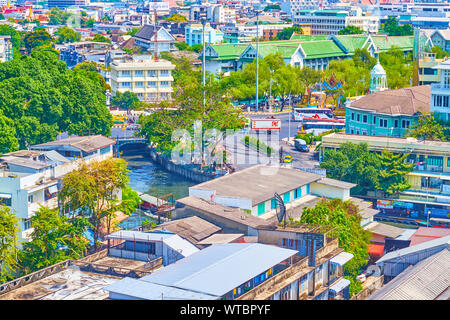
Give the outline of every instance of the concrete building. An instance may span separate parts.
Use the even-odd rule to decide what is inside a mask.
[[[152,25],[144,25],[135,35],[133,38],[135,39],[135,45],[140,46],[145,49],[152,53],[155,49],[155,27]],[[175,45],[176,39],[163,27],[157,27],[157,50],[158,54],[161,52],[170,52],[176,50]]]
[[[330,198],[338,198],[345,200],[350,199],[350,189],[356,185],[324,177],[316,174],[294,169],[279,167],[273,167],[261,165],[256,165],[234,173],[190,187],[188,195],[212,201],[218,204],[233,208],[238,208],[244,212],[256,216],[260,216],[264,215],[266,219],[276,215],[276,202],[274,198],[274,192],[279,194],[288,208],[295,207],[303,202],[303,197],[313,194]]]
[[[111,64],[111,90],[112,96],[116,96],[116,92],[124,92],[129,91],[136,94],[141,101],[156,102],[167,100],[171,100],[173,91],[172,87],[173,79],[171,72],[175,67],[171,62],[160,59],[157,62],[152,59],[134,61],[134,60],[113,61]]]
[[[446,51],[450,51],[450,29],[445,29],[447,30],[435,30],[435,31],[431,33],[430,38],[434,46],[439,46],[442,50]]]
[[[434,116],[438,119],[445,121],[450,121],[450,58],[433,68],[440,71],[440,82],[431,84],[431,99],[430,112],[434,113]]]
[[[89,5],[90,1],[88,0],[48,0],[48,6],[49,8],[56,7],[62,8],[74,6],[84,6]]]
[[[430,86],[418,86],[394,90],[385,90],[385,78],[381,69],[381,64],[374,67],[380,75],[376,76],[372,75],[377,80],[372,80],[371,88],[374,92],[349,103],[346,106],[346,133],[376,136],[403,137],[408,129],[417,122],[420,115],[430,112]]]
[[[433,68],[440,64],[445,59],[436,59],[435,54],[430,52],[424,52],[422,56],[419,59],[419,85],[429,85],[433,83],[440,83],[440,69]]]
[[[4,36],[0,36],[0,62],[4,62],[9,61],[13,59],[13,50],[11,41],[10,38],[12,37],[3,35]]]
[[[86,136],[84,137],[73,137],[32,146],[27,150],[22,150],[2,155],[0,159],[1,166],[0,173],[0,202],[11,208],[19,220],[20,231],[18,237],[20,242],[28,241],[33,230],[31,226],[31,218],[41,205],[53,208],[58,208],[57,194],[62,187],[62,179],[64,175],[76,169],[82,163],[104,160],[113,157],[113,150],[114,140],[101,136]]]
[[[191,24],[185,26],[185,42],[190,46],[203,43],[203,26],[200,24]],[[212,44],[221,43],[224,39],[224,33],[217,29],[211,27],[211,26],[208,22],[205,26],[205,43]]]
[[[444,212],[443,217],[450,213],[447,206],[450,202],[450,142],[436,141],[419,141],[413,138],[380,137],[365,135],[356,135],[340,133],[334,133],[323,137],[319,157],[322,161],[325,151],[331,149],[338,149],[340,145],[346,142],[356,143],[368,143],[369,152],[381,152],[385,150],[395,153],[409,153],[407,161],[415,164],[413,171],[406,176],[406,180],[412,186],[408,190],[401,192],[397,200],[391,200],[389,208],[382,209],[386,211],[399,210],[404,213],[408,210],[413,218],[417,218],[421,217],[426,221],[428,210]]]
[[[147,262],[161,257],[163,266],[171,264],[192,254],[200,250],[191,243],[174,233],[166,231],[139,232],[139,231],[122,230],[113,233],[106,236],[105,239],[120,241],[121,243],[110,248],[108,255],[114,257],[137,260]]]

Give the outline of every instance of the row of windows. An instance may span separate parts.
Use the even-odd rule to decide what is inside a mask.
[[[356,118],[356,122],[368,123],[368,116],[364,115],[356,114],[352,112],[351,115],[351,120],[355,120]],[[402,120],[400,123],[398,119],[397,119],[395,120],[394,121],[394,126],[395,128],[399,128],[399,123],[401,124],[401,128],[409,128],[410,126],[410,121],[408,120]],[[386,119],[381,119],[380,117],[379,122],[379,127],[386,128],[388,127],[388,120]],[[374,115],[373,120],[373,124],[376,124],[376,118]]]
[[[293,200],[297,199],[301,197],[302,197],[302,188],[298,188],[294,190],[294,193]],[[265,202],[258,204],[258,215],[260,215],[266,212],[265,203]],[[285,204],[290,202],[291,200],[291,192],[286,192],[288,193],[283,194],[283,201]],[[274,210],[276,207],[276,201],[275,199],[271,199],[271,206],[270,210]],[[310,193],[310,184],[306,185],[306,194]]]
[[[144,77],[145,71],[143,70],[135,70],[134,73],[134,77]],[[148,70],[147,72],[147,76],[150,77],[156,77],[157,75],[157,71],[155,70]],[[169,70],[160,70],[159,73],[160,76],[170,76],[170,74],[171,74]],[[131,77],[131,71],[121,71],[121,76],[126,77]]]
[[[120,82],[119,84],[121,88],[131,88],[131,82]],[[171,86],[171,83],[168,81],[162,81],[158,83],[160,83],[160,87],[166,88]],[[147,87],[152,88],[156,88],[157,86],[157,82],[153,81],[149,81],[148,83],[147,81]],[[134,87],[137,88],[144,88],[144,82],[138,81],[139,82],[134,82]]]
[[[439,107],[448,107],[450,106],[449,101],[450,96],[443,96],[433,95],[433,98],[434,106]]]

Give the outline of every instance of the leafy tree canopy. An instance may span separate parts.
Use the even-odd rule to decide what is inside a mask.
[[[138,109],[142,104],[138,97],[135,93],[128,91],[122,93],[118,91],[117,91],[115,96],[112,101],[112,105],[116,107],[118,107],[122,109],[129,110]]]
[[[384,23],[382,27],[384,32],[385,32],[390,36],[402,36],[413,35],[413,30],[410,24],[406,24],[402,26],[400,26],[396,17],[390,16],[386,22],[387,23]]]
[[[57,43],[61,44],[62,43],[69,43],[76,42],[81,40],[81,35],[77,32],[70,28],[70,27],[65,26],[57,30],[56,35],[58,36],[57,41]]]
[[[14,279],[14,274],[18,266],[17,248],[19,227],[18,220],[9,207],[0,204],[0,284],[8,281]]]
[[[357,27],[353,25],[349,25],[339,31],[338,34],[341,35],[359,34],[362,34],[363,32],[363,30],[358,27]]]
[[[294,32],[298,34],[303,34],[303,29],[302,31],[301,27],[295,26],[291,27],[285,28],[280,32],[278,33],[275,39],[276,40],[289,40]]]
[[[183,22],[188,21],[186,17],[184,15],[176,14],[177,13],[173,14],[169,17],[168,16],[167,21],[179,22]]]
[[[427,115],[421,114],[418,119],[417,123],[413,124],[406,134],[408,136],[423,140],[434,140],[443,141],[447,140],[444,132],[444,128],[441,124],[437,122],[433,115],[429,114]]]
[[[100,34],[95,34],[93,38],[89,40],[92,41],[97,42],[101,42],[110,43],[111,41],[110,39]]]

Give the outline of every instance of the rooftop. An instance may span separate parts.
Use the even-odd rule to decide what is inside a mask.
[[[31,146],[31,149],[38,150],[47,150],[53,147],[63,146],[68,145],[79,149],[87,153],[92,152],[101,148],[109,146],[115,144],[115,140],[106,137],[101,135],[92,135],[90,136],[75,136],[64,139],[52,141],[45,143]]]
[[[256,165],[234,173],[190,187],[190,189],[211,190],[215,190],[216,196],[233,197],[251,199],[253,206],[273,198],[275,192],[282,194],[308,184],[323,179],[320,175],[294,169],[278,167],[273,167],[262,165]]]
[[[425,85],[423,86],[418,86],[393,90],[388,90],[371,93],[351,103],[348,108],[353,109],[365,110],[388,115],[415,115],[419,113],[426,113],[430,111],[430,85]]]
[[[441,228],[419,227],[415,232],[409,239],[410,240],[411,240],[410,246],[418,244],[439,238],[441,238],[450,235],[450,229]]]
[[[197,243],[202,245],[215,244],[229,243],[234,241],[244,236],[244,234],[215,234]]]
[[[384,237],[395,238],[401,235],[405,230],[405,229],[400,228],[383,223],[377,222],[373,222],[368,225],[364,227],[364,229],[372,233],[373,233],[384,236]]]
[[[163,286],[185,290],[217,297],[222,296],[252,278],[269,269],[292,256],[298,253],[297,251],[264,244],[254,243],[250,244],[244,243],[229,243],[225,244],[215,244],[175,263],[168,266],[140,279],[142,285],[148,293],[155,289],[155,284]],[[127,280],[119,280],[115,285],[105,289],[112,290],[119,293],[123,292],[122,286],[128,286]],[[157,296],[161,296],[161,292],[154,292]]]
[[[367,299],[370,300],[430,300],[439,299],[440,296],[445,295],[444,299],[447,300],[450,296],[450,254],[449,250],[443,250],[418,263],[414,266],[410,266],[391,281],[378,290]]]

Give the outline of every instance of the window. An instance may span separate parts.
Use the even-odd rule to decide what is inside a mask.
[[[394,120],[394,127],[396,127],[397,129],[398,125],[398,120]]]
[[[154,70],[149,70],[151,71],[147,71],[147,75],[150,77],[156,77],[156,71]]]
[[[148,87],[152,88],[156,88],[156,82],[154,81],[149,81],[148,83]]]
[[[130,88],[131,87],[131,83],[129,82],[122,82],[121,85],[122,88]]]
[[[160,72],[160,76],[170,76],[170,71],[168,70],[161,70]]]
[[[409,128],[410,126],[410,121],[408,120],[402,120],[401,124],[402,128]]]
[[[351,116],[351,120],[354,120],[354,113],[352,111]]]
[[[131,71],[121,71],[121,76],[124,77],[130,77],[131,75]]]
[[[277,204],[275,199],[271,199],[271,210],[276,209]]]
[[[33,203],[34,202],[33,199],[33,195],[28,195],[28,201],[29,203]]]
[[[283,195],[283,199],[284,203],[286,203],[290,202],[290,192],[288,192]]]
[[[135,85],[136,88],[143,88],[144,84],[143,86],[143,82],[136,82]]]
[[[367,123],[368,121],[368,116],[367,115],[363,115],[363,123]]]
[[[144,74],[143,70],[138,70],[134,71],[134,76],[137,77],[143,77],[144,75]]]
[[[23,229],[25,230],[30,229],[32,225],[31,224],[31,219],[23,219],[24,228]]]
[[[376,124],[376,116],[374,116],[373,119],[373,124]]]
[[[265,203],[262,203],[258,204],[258,215],[260,215],[265,213]]]
[[[160,84],[161,87],[169,87],[169,82],[167,81],[161,81]]]
[[[105,147],[101,149],[100,150],[100,154],[105,154],[111,151],[111,147],[110,146],[106,146],[108,147]]]
[[[124,248],[124,250],[134,251],[139,252],[151,254],[155,255],[155,243],[151,242],[147,242],[137,241],[136,242],[132,241],[125,241]]]
[[[308,185],[310,184],[306,185],[306,194],[309,194],[310,192],[310,185]]]
[[[388,124],[387,119],[379,119],[379,127],[382,127],[387,128]]]
[[[360,114],[357,114],[357,122],[360,122]]]
[[[300,198],[301,196],[301,188],[297,188],[296,190],[295,188],[294,195],[294,199]]]
[[[9,194],[0,194],[0,204],[2,204],[6,206],[11,206],[11,197],[13,197]]]

